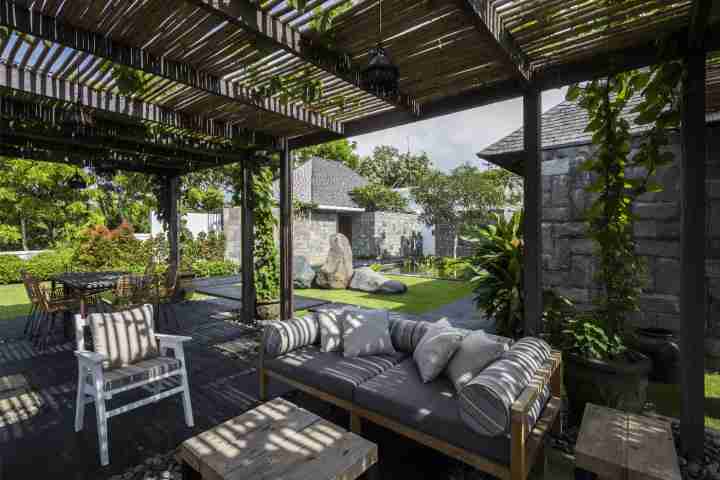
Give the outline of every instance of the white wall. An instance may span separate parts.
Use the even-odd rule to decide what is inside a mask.
[[[221,231],[222,223],[222,214],[195,213],[191,212],[184,215],[183,218],[185,225],[195,237],[200,233],[208,233],[211,231]],[[151,228],[151,234],[154,236],[163,234],[163,225],[157,217],[154,211],[150,213]]]

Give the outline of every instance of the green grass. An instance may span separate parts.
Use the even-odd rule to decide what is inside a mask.
[[[12,319],[17,317],[26,315],[29,310],[29,301],[24,286],[21,284],[14,284],[10,285],[4,285],[0,286],[0,321],[5,320]]]
[[[681,400],[680,385],[672,385],[651,383],[648,388],[648,399],[655,404],[657,412],[664,415],[678,418],[680,416]],[[720,374],[705,373],[705,425],[720,430]]]
[[[408,292],[399,295],[387,294],[373,294],[359,291],[347,290],[304,289],[295,291],[296,295],[334,302],[352,304],[368,308],[374,308],[414,314],[420,314],[432,311],[442,306],[464,298],[471,293],[471,288],[467,283],[461,282],[402,276],[385,275],[388,279],[401,281],[408,286]]]

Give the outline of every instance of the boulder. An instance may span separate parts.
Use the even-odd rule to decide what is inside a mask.
[[[306,289],[311,288],[316,275],[316,273],[310,264],[307,258],[303,256],[293,256],[293,284],[295,288],[302,289]]]
[[[408,287],[403,283],[399,281],[392,280],[388,280],[382,284],[376,292],[377,293],[398,294],[402,294],[407,292]]]
[[[325,263],[317,274],[315,279],[317,284],[320,288],[333,289],[346,289],[350,283],[353,273],[352,253],[349,241],[344,235],[338,233],[330,236],[329,240],[330,246],[327,259]]]
[[[388,281],[384,276],[368,267],[364,267],[355,269],[350,285],[351,289],[373,293],[377,291],[384,283]]]

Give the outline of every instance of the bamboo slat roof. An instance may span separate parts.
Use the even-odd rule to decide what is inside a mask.
[[[378,32],[379,10],[378,0],[308,0],[302,12],[284,0],[250,1],[246,0],[0,0],[0,62],[15,78],[0,73],[0,85],[43,95],[38,85],[48,81],[73,95],[67,84],[79,84],[93,95],[120,95],[116,72],[126,68],[143,73],[143,89],[130,95],[127,103],[141,102],[146,108],[120,112],[141,121],[164,123],[172,117],[171,127],[181,126],[210,136],[231,137],[237,129],[256,131],[273,138],[296,139],[297,145],[368,132],[519,95],[529,80],[547,88],[603,74],[608,69],[644,65],[656,58],[652,42],[666,34],[685,39],[695,23],[698,1],[632,0],[613,2],[597,0],[382,0],[382,31]],[[368,50],[381,40],[400,70],[400,95],[389,99],[362,88],[359,73],[368,60]],[[280,91],[258,94],[279,80],[292,87],[314,79],[321,87],[321,96],[312,101]],[[720,109],[720,56],[708,56],[708,110]],[[705,17],[713,48],[719,48],[720,8],[714,6]],[[333,18],[326,32],[318,33],[320,20],[331,11]],[[138,110],[166,113],[149,118]]]

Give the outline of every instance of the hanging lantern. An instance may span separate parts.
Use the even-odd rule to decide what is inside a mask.
[[[66,182],[66,186],[74,190],[82,190],[87,188],[87,183],[83,177],[82,177],[77,169],[73,176],[70,177]]]
[[[380,96],[387,97],[397,96],[399,92],[398,79],[399,81],[399,72],[398,67],[393,64],[382,44],[378,43],[376,47],[370,49],[369,54],[370,59],[367,66],[362,72],[363,87],[372,91]]]
[[[361,73],[362,87],[367,89],[382,97],[393,97],[399,95],[399,70],[397,66],[393,64],[387,52],[382,44],[382,0],[378,2],[379,11],[378,14],[378,41],[377,45],[369,50],[369,61],[367,66]]]

